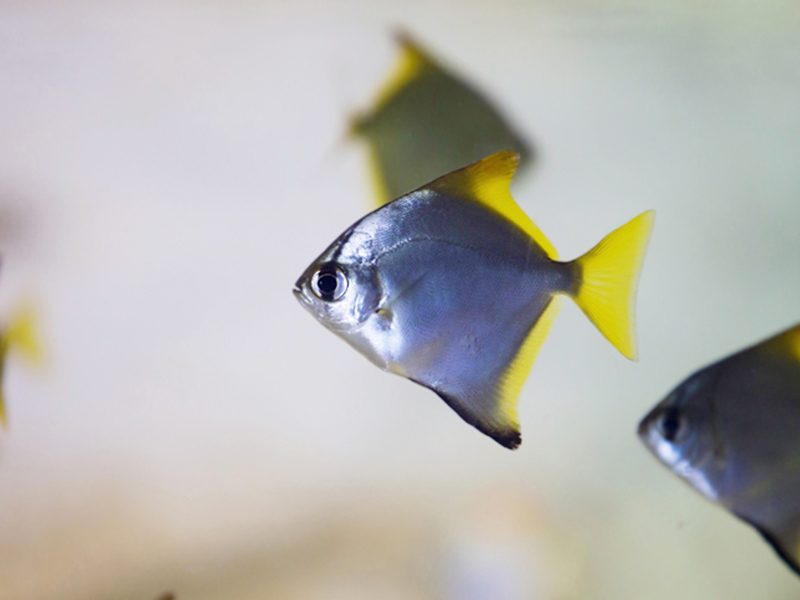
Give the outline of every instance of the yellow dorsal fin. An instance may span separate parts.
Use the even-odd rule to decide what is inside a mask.
[[[541,231],[515,202],[510,192],[510,184],[519,163],[519,154],[508,149],[491,155],[461,169],[452,172],[437,179],[424,187],[445,194],[479,202],[500,214],[526,232],[545,252],[552,259],[558,258],[555,249]]]
[[[757,347],[766,350],[774,352],[785,357],[787,352],[790,358],[800,363],[800,323],[758,344]]]
[[[790,351],[795,359],[800,363],[800,323],[787,332],[787,336],[788,344]]]
[[[396,93],[421,74],[425,68],[435,64],[425,51],[405,32],[398,32],[395,36],[397,42],[400,47],[400,54],[393,72],[385,84],[379,91],[374,105],[371,111],[373,113],[379,111]]]
[[[635,295],[639,276],[654,218],[654,211],[646,211],[609,234],[588,252],[575,261],[580,269],[580,285],[574,297],[577,303],[605,337],[625,356],[634,361],[636,357],[634,319]]]
[[[497,410],[499,419],[505,422],[518,431],[519,427],[517,408],[517,403],[522,387],[528,376],[537,355],[560,309],[561,297],[554,296],[530,332],[503,376],[498,391],[498,405]]]

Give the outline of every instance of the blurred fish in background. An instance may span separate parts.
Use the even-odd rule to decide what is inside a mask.
[[[521,155],[521,167],[526,167],[535,154],[532,148],[486,96],[443,66],[406,33],[400,33],[396,36],[400,49],[400,56],[393,74],[380,92],[374,106],[365,113],[354,118],[350,128],[352,134],[365,140],[368,146],[371,175],[374,181],[376,201],[379,205],[410,191],[441,175],[501,150],[514,150]]]
[[[719,504],[756,529],[790,567],[800,576],[800,323],[786,331],[702,369],[685,380],[648,414],[639,424],[639,435],[647,447],[660,461],[707,498]]]
[[[42,357],[42,349],[39,341],[37,319],[34,311],[30,305],[22,305],[13,315],[0,335],[0,425],[7,428],[8,422],[4,384],[7,362],[9,353],[19,354],[28,364],[40,364]]]
[[[643,213],[608,235],[591,250],[573,261],[559,262],[554,247],[511,197],[509,186],[520,159],[514,152],[500,152],[440,178],[367,215],[340,235],[306,270],[295,284],[294,295],[312,315],[382,369],[403,376],[434,391],[465,421],[510,450],[519,446],[521,439],[517,408],[518,396],[557,311],[560,295],[571,296],[607,339],[627,358],[636,358],[633,316],[637,283],[653,220],[653,211]]]

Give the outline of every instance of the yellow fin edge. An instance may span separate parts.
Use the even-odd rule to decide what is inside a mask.
[[[392,74],[384,86],[379,91],[372,112],[377,112],[384,106],[404,87],[417,77],[428,65],[435,64],[413,39],[404,33],[397,33],[395,37],[400,47],[400,53]]]
[[[800,325],[796,325],[789,333],[788,339],[790,351],[798,362],[800,362]]]
[[[534,362],[541,348],[560,309],[562,299],[558,296],[554,296],[547,306],[521,346],[517,354],[505,372],[501,380],[498,391],[498,404],[497,408],[498,416],[503,423],[507,423],[519,431],[518,411],[517,407],[519,395],[524,384],[528,377]]]
[[[800,363],[800,324],[798,324],[756,345],[756,347],[785,356],[788,351],[789,358]]]
[[[552,260],[557,258],[556,250],[546,237],[514,200],[510,191],[510,183],[518,167],[520,158],[518,152],[504,150],[495,153],[465,167],[443,176],[423,187],[445,194],[479,202],[503,216],[528,234],[545,252]]]
[[[605,337],[626,357],[632,360],[637,358],[634,320],[636,291],[643,261],[654,220],[655,211],[646,211],[609,234],[587,253],[575,261],[580,267],[580,282],[575,300],[588,317]]]

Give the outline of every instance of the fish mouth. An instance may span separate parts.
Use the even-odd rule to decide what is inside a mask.
[[[294,285],[292,289],[292,292],[294,296],[303,307],[307,310],[313,313],[313,305],[312,301],[305,292],[301,283],[302,280],[298,280]]]
[[[637,432],[639,438],[640,438],[644,443],[649,436],[649,433],[652,428],[652,424],[654,419],[657,415],[657,409],[653,409],[644,416],[640,421],[638,425]]]

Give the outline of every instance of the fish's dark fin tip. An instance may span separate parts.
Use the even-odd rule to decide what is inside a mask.
[[[796,575],[800,576],[800,565],[784,548],[779,540],[770,532],[764,527],[747,518],[737,514],[738,517],[753,527],[772,548],[773,550],[782,560]]]
[[[512,434],[504,436],[503,438],[493,438],[499,443],[505,447],[511,450],[516,450],[520,446],[522,441],[520,432],[512,432]]]
[[[392,37],[395,43],[406,52],[411,54],[418,60],[429,67],[434,67],[437,63],[431,56],[426,48],[420,44],[414,36],[405,28],[397,25],[392,31]]]
[[[462,403],[455,397],[435,389],[423,383],[416,380],[411,380],[432,390],[451,408],[466,422],[504,447],[510,450],[515,450],[520,446],[522,439],[519,431],[512,428],[499,428],[483,421],[464,407]]]
[[[399,25],[395,25],[397,26],[392,27],[391,34],[393,39],[397,44],[402,45],[416,45],[413,38],[406,27]]]

